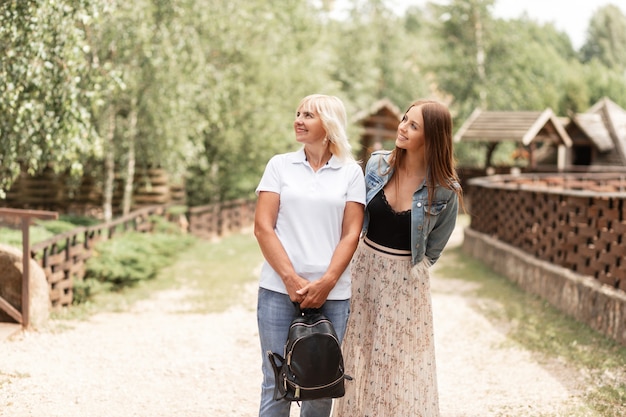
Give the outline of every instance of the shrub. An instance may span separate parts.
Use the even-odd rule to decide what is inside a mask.
[[[122,236],[106,241],[101,242],[96,245],[93,255],[86,263],[86,279],[93,279],[111,284],[113,290],[118,290],[128,286],[132,286],[143,280],[154,278],[160,269],[172,263],[180,251],[185,249],[193,242],[194,238],[186,235],[167,233],[153,233],[145,234],[137,232],[128,232]]]
[[[61,215],[58,220],[35,220],[29,229],[29,238],[31,245],[48,239],[81,226],[87,226],[99,223],[97,219],[81,216],[77,216]],[[0,242],[18,248],[22,248],[22,232],[21,228],[14,228],[0,227]]]
[[[110,283],[104,282],[94,279],[86,279],[82,280],[75,280],[73,283],[73,295],[72,304],[74,305],[83,304],[95,296],[102,293],[110,292],[112,286]]]

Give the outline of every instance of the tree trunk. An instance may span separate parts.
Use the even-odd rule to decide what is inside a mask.
[[[485,165],[486,168],[491,167],[493,163],[492,162],[493,153],[494,153],[496,148],[498,144],[497,142],[490,142],[487,146],[486,152]]]
[[[482,17],[480,12],[480,8],[474,5],[474,25],[476,44],[476,58],[477,72],[480,83],[479,84],[479,89],[480,105],[481,109],[486,110],[487,104],[487,94],[485,88],[486,83],[485,62],[485,53],[483,37]]]
[[[114,147],[115,123],[115,106],[110,103],[108,111],[108,124],[107,133],[105,137],[105,145],[104,166],[105,164],[104,199],[103,205],[104,213],[104,222],[112,220],[112,210],[113,190],[115,166],[115,151]]]
[[[136,99],[132,99],[131,108],[129,115],[128,149],[128,156],[127,170],[123,198],[123,215],[129,214],[131,210],[133,191],[136,159],[135,156],[135,143],[137,128],[137,112]]]

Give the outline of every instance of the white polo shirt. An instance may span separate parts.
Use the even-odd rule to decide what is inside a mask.
[[[365,204],[365,186],[363,173],[360,166],[355,162],[342,163],[333,156],[325,166],[314,172],[308,163],[303,149],[295,152],[277,155],[270,159],[256,191],[257,195],[263,190],[280,194],[280,203],[275,230],[297,273],[310,281],[318,280],[327,269],[334,251],[341,238],[344,209],[347,201],[352,201]],[[262,268],[259,287],[286,294],[286,289],[282,279],[266,261]],[[341,300],[350,298],[351,294],[350,266],[348,266],[329,295],[328,299]]]

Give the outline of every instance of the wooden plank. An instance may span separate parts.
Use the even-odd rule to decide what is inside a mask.
[[[4,298],[0,297],[0,308],[8,314],[19,323],[22,323],[23,319],[22,314],[14,307],[7,301]]]
[[[0,216],[4,215],[8,215],[20,217],[25,217],[42,219],[47,220],[58,219],[58,213],[54,212],[38,210],[26,210],[20,209],[0,208]]]

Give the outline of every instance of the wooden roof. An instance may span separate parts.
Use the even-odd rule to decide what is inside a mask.
[[[550,108],[543,111],[483,111],[477,108],[460,128],[454,137],[454,141],[495,142],[510,141],[519,142],[526,146],[534,141],[551,142],[571,147],[572,141],[561,123]]]
[[[357,121],[362,121],[368,118],[373,115],[384,115],[391,116],[399,120],[403,113],[401,111],[397,106],[392,103],[389,99],[384,98],[375,102],[369,109],[362,111],[356,115]]]
[[[609,133],[615,149],[618,151],[623,161],[626,161],[626,110],[622,109],[618,104],[605,97],[599,101],[586,112],[588,114],[596,114],[600,116],[606,128]]]
[[[615,147],[609,131],[605,125],[601,114],[595,113],[580,113],[572,115],[571,120],[591,141],[597,148],[601,152],[612,151]]]
[[[364,134],[369,136],[389,138],[395,138],[397,127],[403,113],[388,99],[381,99],[373,104],[371,108],[356,115],[356,120],[364,129]]]

